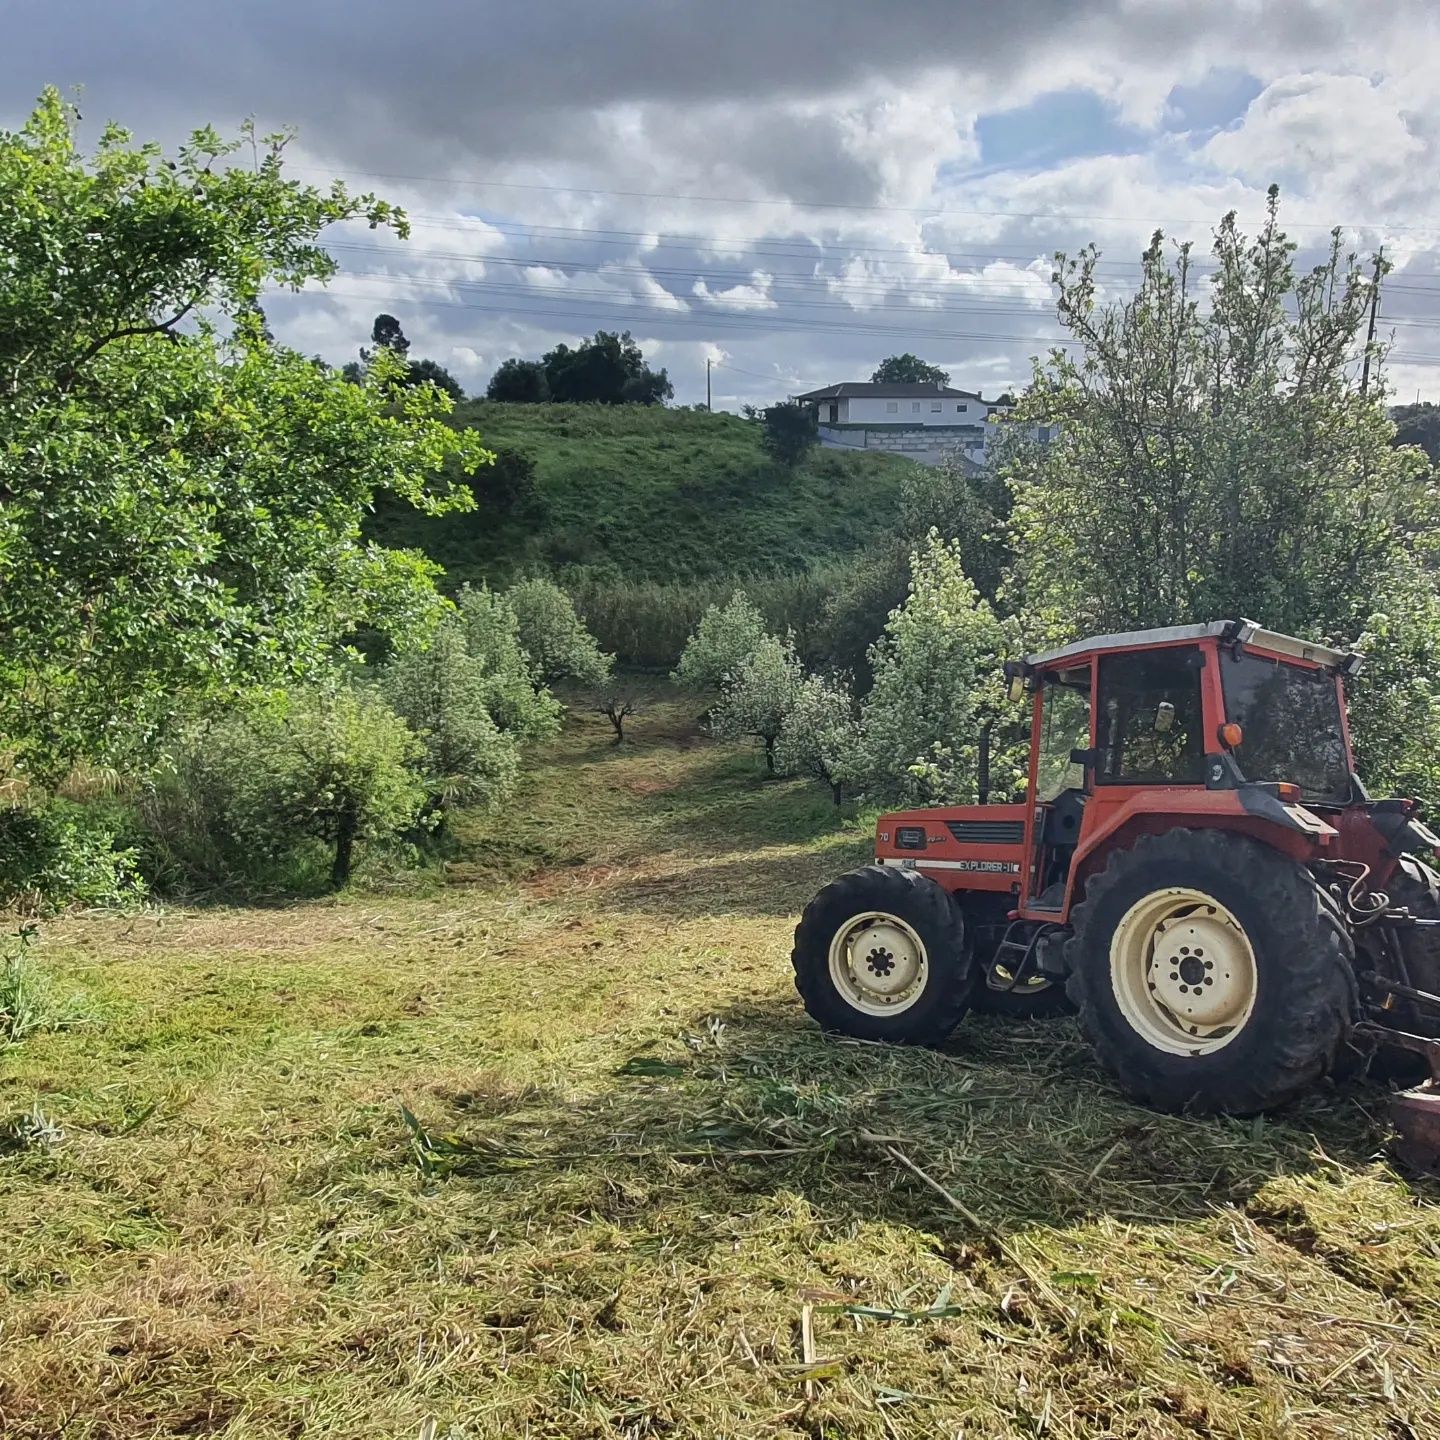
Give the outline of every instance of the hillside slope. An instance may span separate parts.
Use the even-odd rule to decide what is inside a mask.
[[[857,550],[876,532],[893,524],[900,483],[911,463],[891,456],[816,451],[793,473],[772,463],[761,449],[759,427],[734,415],[639,407],[504,404],[476,401],[458,407],[457,422],[476,427],[490,448],[521,453],[533,461],[539,502],[532,517],[510,518],[487,506],[472,514],[431,519],[394,504],[379,507],[371,532],[386,544],[420,547],[445,566],[452,583],[483,579],[502,583],[521,570],[579,565],[607,571],[618,578],[667,580],[796,569]]]

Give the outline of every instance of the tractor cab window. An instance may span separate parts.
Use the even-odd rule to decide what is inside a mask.
[[[1041,737],[1039,749],[1036,799],[1041,803],[1051,802],[1067,789],[1081,789],[1084,784],[1084,768],[1070,759],[1072,750],[1088,748],[1090,741],[1090,672],[1088,666],[1047,677],[1044,692]]]
[[[1103,784],[1198,784],[1205,778],[1201,686],[1202,653],[1195,647],[1177,647],[1101,657],[1099,661],[1097,782]]]
[[[1289,782],[1300,786],[1303,798],[1311,802],[1343,802],[1349,791],[1349,765],[1342,728],[1335,676],[1323,670],[1288,664],[1249,652],[1220,658],[1226,720],[1240,725],[1243,737],[1234,757],[1248,780]]]

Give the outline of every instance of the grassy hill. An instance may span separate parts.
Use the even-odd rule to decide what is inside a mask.
[[[452,581],[506,580],[523,569],[589,566],[626,580],[689,580],[723,575],[803,569],[861,548],[872,534],[893,524],[901,479],[911,463],[891,456],[815,451],[794,473],[772,463],[761,450],[759,426],[732,415],[639,407],[504,404],[478,401],[459,406],[457,422],[477,428],[489,447],[522,453],[533,462],[539,503],[532,518],[504,518],[488,507],[469,515],[431,519],[394,504],[380,507],[372,531],[384,543],[421,548],[446,567]]]
[[[942,1052],[827,1039],[803,1014],[789,976],[790,928],[814,888],[867,853],[818,786],[764,781],[758,754],[695,734],[692,701],[657,695],[632,722],[633,744],[611,746],[607,722],[578,706],[504,814],[457,827],[464,853],[437,894],[361,893],[282,909],[173,908],[139,917],[71,916],[46,927],[41,956],[76,1021],[5,1050],[0,1081],[0,1432],[8,1440],[195,1435],[254,1440],[285,1437],[666,1440],[697,1436],[878,1440],[1209,1436],[1245,1440],[1439,1435],[1440,1210],[1434,1183],[1407,1183],[1382,1158],[1384,1095],[1357,1083],[1314,1093],[1263,1123],[1163,1116],[1126,1104],[1104,1080],[1071,1020],[1017,1027],[969,1017]]]

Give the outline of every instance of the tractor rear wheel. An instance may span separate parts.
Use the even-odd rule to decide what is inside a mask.
[[[1416,919],[1440,920],[1440,874],[1412,854],[1402,855],[1397,868],[1386,887],[1392,905],[1407,908]],[[1398,944],[1407,974],[1405,978],[1410,987],[1440,995],[1440,929],[1399,929]],[[1440,1039],[1440,1015],[1414,1002],[1399,1000],[1397,1006],[1401,1029],[1433,1039]]]
[[[1356,1006],[1352,946],[1348,932],[1308,869],[1251,839],[1216,830],[1179,829],[1141,838],[1088,881],[1084,902],[1074,910],[1068,989],[1100,1061],[1133,1099],[1166,1110],[1254,1114],[1288,1101],[1328,1071],[1353,1023]]]
[[[976,985],[976,972],[960,911],[940,885],[914,871],[872,864],[841,876],[821,890],[807,906],[796,929],[792,956],[796,985],[809,1014],[824,1028],[865,1039],[910,1044],[939,1044],[948,1037],[968,1009]]]

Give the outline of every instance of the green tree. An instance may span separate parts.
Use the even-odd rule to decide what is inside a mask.
[[[403,361],[408,355],[410,343],[403,333],[399,320],[392,315],[385,313],[378,314],[373,322],[371,339],[374,346],[388,350]],[[363,358],[369,359],[362,352]]]
[[[762,445],[768,455],[778,463],[791,469],[799,464],[818,441],[818,423],[814,407],[798,402],[781,402],[766,408],[763,414]]]
[[[285,138],[244,134],[246,162],[227,164],[238,145],[201,130],[170,160],[111,125],[88,160],[76,149],[73,112],[50,90],[23,129],[0,138],[0,526],[0,726],[30,773],[54,779],[78,757],[125,761],[154,742],[184,697],[215,696],[326,670],[342,635],[368,625],[404,634],[434,623],[434,567],[417,555],[363,544],[359,522],[381,487],[426,510],[468,502],[468,493],[431,485],[449,456],[473,467],[485,456],[477,440],[443,423],[444,400],[423,387],[392,403],[384,387],[397,361],[379,361],[366,385],[350,386],[297,353],[266,343],[254,308],[264,286],[298,287],[335,270],[318,237],[330,223],[359,217],[404,230],[403,217],[375,198],[302,186],[282,173]]]
[[[949,373],[922,360],[909,352],[885,358],[871,375],[871,383],[932,383],[943,387],[949,385],[950,379]]]
[[[931,804],[975,799],[979,732],[987,719],[1001,725],[997,778],[1013,760],[1007,745],[1015,741],[1016,716],[1007,701],[1002,676],[1003,660],[1023,653],[1016,623],[1001,620],[964,573],[959,544],[932,533],[911,561],[912,581],[905,604],[893,611],[871,652],[872,686],[862,705],[861,726],[867,789],[884,801]]]
[[[459,621],[469,653],[482,664],[484,679],[484,704],[499,729],[520,742],[549,738],[559,731],[562,708],[540,681],[521,643],[519,621],[508,599],[484,587],[474,588],[463,587],[456,600]]]
[[[845,791],[863,780],[865,768],[858,717],[853,696],[846,685],[826,676],[812,675],[801,680],[783,717],[774,753],[778,770],[819,780],[829,788],[835,805],[841,805]]]
[[[687,642],[672,677],[679,684],[691,689],[718,691],[743,662],[753,655],[768,635],[765,620],[759,609],[738,589],[724,606],[712,605],[707,608]]]
[[[493,810],[513,790],[519,774],[519,749],[515,736],[500,730],[489,710],[494,694],[486,663],[469,651],[464,625],[456,618],[441,625],[429,645],[398,654],[379,671],[379,691],[425,747],[421,769],[433,811],[456,804]]]
[[[1396,407],[1389,412],[1396,428],[1394,445],[1413,445],[1423,450],[1432,465],[1440,461],[1440,406],[1430,402],[1421,402]]]
[[[711,710],[709,722],[713,734],[722,739],[756,738],[763,745],[767,769],[772,774],[777,773],[776,747],[786,719],[797,700],[805,674],[790,642],[767,635],[724,681],[719,700]]]
[[[458,403],[466,398],[463,387],[447,369],[434,360],[424,358],[409,363],[405,382],[410,385],[430,384],[448,396],[453,402]]]
[[[673,387],[664,369],[653,371],[644,361],[643,353],[628,331],[622,334],[600,331],[573,349],[563,343],[542,357],[551,400],[559,402],[591,402],[607,404],[661,404],[673,395]]]
[[[614,657],[603,652],[578,615],[572,598],[551,580],[537,577],[519,582],[506,591],[505,598],[516,618],[520,644],[530,662],[532,675],[538,684],[548,686],[564,680],[593,687],[602,685],[610,678]]]
[[[511,358],[503,362],[491,377],[487,387],[486,396],[493,401],[517,403],[544,403],[551,399],[545,362]]]

